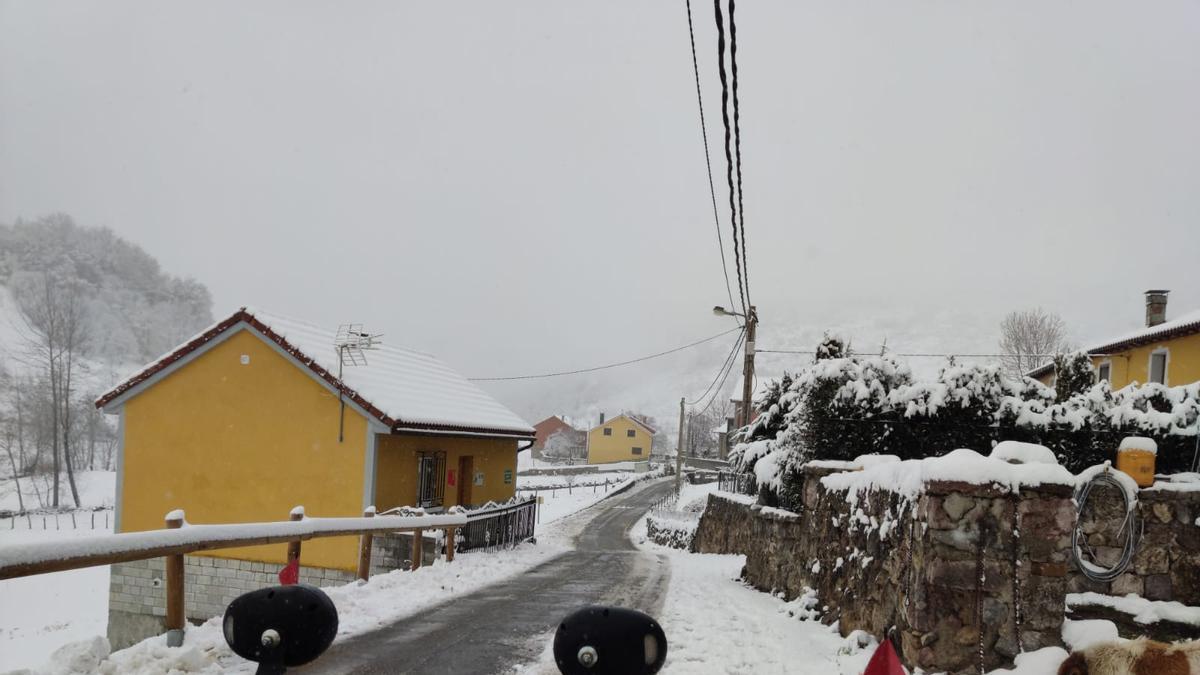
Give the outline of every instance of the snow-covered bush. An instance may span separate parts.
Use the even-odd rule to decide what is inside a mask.
[[[1086,352],[1078,351],[1070,354],[1061,355],[1054,357],[1054,371],[1056,375],[1055,387],[1056,397],[1059,401],[1064,401],[1077,394],[1083,394],[1097,381],[1092,366],[1091,359]]]
[[[762,395],[754,404],[757,414],[755,418],[746,428],[743,438],[748,442],[766,439],[774,439],[778,433],[786,427],[785,415],[791,409],[782,399],[789,391],[793,382],[792,376],[785,371],[779,380],[772,380],[768,382]]]
[[[766,503],[785,507],[799,468],[812,459],[850,459],[863,454],[891,454],[905,459],[938,456],[962,447],[985,452],[1004,439],[1047,445],[1065,466],[1074,472],[1112,458],[1121,438],[1131,434],[1151,437],[1159,444],[1158,467],[1159,472],[1190,471],[1200,420],[1200,383],[1171,387],[1156,384],[1132,385],[1113,392],[1106,381],[1092,384],[1090,366],[1074,356],[1063,359],[1063,367],[1073,373],[1058,398],[1054,389],[1029,378],[1013,379],[996,366],[958,365],[951,359],[933,380],[913,382],[908,367],[888,356],[850,356],[819,359],[791,375],[789,383],[772,383],[762,414],[770,416],[755,428],[755,441],[737,445],[730,458],[734,469],[755,475]],[[837,351],[831,345],[824,353]]]

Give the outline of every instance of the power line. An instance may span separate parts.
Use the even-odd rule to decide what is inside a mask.
[[[698,414],[704,414],[712,405],[720,394],[721,390],[723,389],[736,361],[737,360],[731,359],[728,363],[720,383],[713,392],[713,393],[707,404],[700,410]]]
[[[741,255],[738,244],[739,234],[736,188],[734,180],[734,161],[731,140],[732,129],[729,116],[729,86],[725,63],[725,40],[724,21],[721,9],[721,0],[714,0],[715,18],[718,35],[718,51],[719,73],[722,90],[722,118],[724,129],[724,147],[726,159],[726,170],[729,193],[729,203],[731,214],[731,228],[736,271],[743,314],[748,316],[748,300],[742,266]]]
[[[942,353],[911,353],[885,352],[889,355],[905,357],[951,357],[974,358],[1000,358],[1016,356],[1022,356],[1028,358],[1054,358],[1062,354],[999,354],[959,353],[950,352]],[[756,353],[792,354],[815,355],[816,350],[787,350],[755,349]],[[878,355],[874,352],[850,352],[851,355]],[[1089,353],[1088,356],[1112,356],[1109,354]]]
[[[653,354],[615,363],[599,366],[566,371],[516,376],[494,377],[480,377],[468,378],[469,381],[497,381],[534,379],[554,377],[593,372],[632,364],[664,356],[706,343],[738,330],[742,330],[741,325],[723,332],[679,347]]]
[[[744,328],[734,343],[729,355],[725,359],[713,380],[705,391],[693,401],[687,402],[687,405],[694,406],[705,399],[721,377],[722,372],[730,367],[730,363],[735,357],[745,335]]]
[[[738,209],[739,227],[741,235],[741,256],[744,278],[746,301],[747,306],[752,305],[749,286],[748,258],[746,248],[746,232],[744,224],[744,213],[742,175],[742,162],[740,144],[740,118],[738,88],[738,81],[736,27],[734,12],[735,8],[735,0],[729,0],[730,58],[732,81],[732,91],[736,169],[738,197]]]
[[[686,0],[687,18],[698,104],[699,115],[711,201],[724,278],[731,309],[735,306],[731,290],[726,260],[720,228],[719,216],[715,193],[706,124],[696,50],[693,21],[690,0]]]

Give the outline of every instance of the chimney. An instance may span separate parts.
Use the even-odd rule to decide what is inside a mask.
[[[1149,290],[1145,292],[1146,302],[1146,327],[1152,327],[1166,322],[1166,313],[1168,290]]]
[[[599,425],[603,425],[605,421],[605,414],[606,413],[602,412],[599,415]]]

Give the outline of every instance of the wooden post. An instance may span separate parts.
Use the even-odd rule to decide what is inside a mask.
[[[412,560],[412,570],[414,571],[422,566],[423,548],[423,529],[418,528],[412,532],[413,539]]]
[[[454,560],[457,528],[452,526],[445,529],[446,545],[446,561],[451,562]]]
[[[184,600],[185,594],[184,555],[179,554],[165,556],[166,588],[166,606],[165,627],[167,631],[167,645],[176,647],[182,645],[184,632],[185,612]],[[182,510],[177,510],[167,514],[166,525],[167,529],[177,529],[182,527],[184,520],[184,514]]]
[[[358,566],[358,578],[364,581],[368,580],[370,576],[371,558],[373,534],[366,533],[360,536],[360,546]],[[372,505],[363,511],[363,517],[368,518],[374,518],[376,510]]]
[[[289,564],[294,560],[298,561],[301,554],[301,541],[297,540],[288,543],[287,556],[287,563]],[[300,521],[304,519],[305,513],[303,506],[296,506],[290,513],[290,521]]]

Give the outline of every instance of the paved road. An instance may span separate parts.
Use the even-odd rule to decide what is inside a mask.
[[[610,498],[574,517],[591,519],[576,540],[576,549],[550,560],[517,577],[452,600],[384,628],[338,643],[313,665],[292,672],[331,674],[452,673],[484,674],[508,671],[516,664],[538,661],[557,621],[577,607],[587,604],[609,604],[630,607],[656,615],[660,609],[670,568],[664,558],[636,550],[626,536],[629,528],[653,503],[673,488],[668,480]]]

